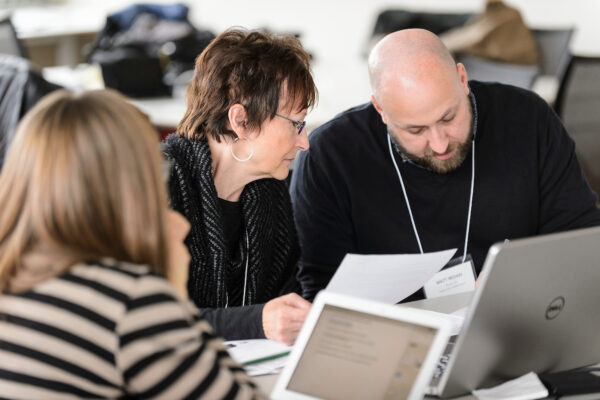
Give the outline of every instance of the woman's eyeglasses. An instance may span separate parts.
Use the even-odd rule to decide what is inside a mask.
[[[306,121],[301,121],[295,120],[277,113],[275,115],[282,118],[292,122],[293,126],[298,130],[297,133],[299,135],[301,134],[306,125]]]

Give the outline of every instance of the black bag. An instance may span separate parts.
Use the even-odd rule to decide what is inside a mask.
[[[131,97],[142,97],[165,96],[170,94],[170,89],[163,81],[163,72],[158,57],[149,55],[144,48],[137,48],[133,46],[129,46],[109,50],[97,51],[89,61],[100,64],[104,81],[106,87],[113,88]]]
[[[174,78],[185,70],[193,69],[195,59],[215,36],[210,31],[199,31],[187,20],[188,7],[184,5],[178,4],[165,6],[151,5],[135,5],[108,17],[105,27],[98,35],[88,55],[88,62],[100,64],[102,70],[105,86],[115,89],[131,97],[169,96]]]
[[[165,66],[164,70],[163,81],[167,86],[171,87],[176,77],[185,71],[194,69],[195,61],[198,56],[216,36],[212,32],[205,30],[194,30],[193,32],[178,39],[167,43],[163,45],[160,52],[164,57],[168,57],[168,61]]]

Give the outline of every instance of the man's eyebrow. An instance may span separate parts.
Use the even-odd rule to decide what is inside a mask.
[[[405,130],[420,129],[424,128],[427,126],[419,125],[399,125],[400,128]]]
[[[438,121],[438,122],[443,120],[447,118],[450,114],[454,113],[457,107],[456,106],[452,106],[454,107],[449,108],[441,117]]]
[[[393,124],[400,128],[404,130],[418,129],[422,129],[428,127],[425,125],[413,125]],[[444,112],[444,114],[438,119],[438,123],[439,122],[445,119],[451,114],[456,112],[456,110],[457,106],[453,106]]]

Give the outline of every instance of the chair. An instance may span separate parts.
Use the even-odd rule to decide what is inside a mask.
[[[28,58],[27,52],[21,42],[18,38],[16,32],[12,23],[10,17],[0,18],[0,54],[7,54],[21,57]]]
[[[576,150],[578,158],[590,186],[596,193],[600,194],[600,58],[576,56],[572,58],[566,69],[565,76],[559,89],[555,104],[555,108],[563,123],[576,144]]]
[[[574,31],[571,27],[564,29],[539,29],[533,30],[537,42],[539,47],[540,59],[540,74],[531,89],[542,96],[550,105],[554,107],[559,90],[564,80],[565,76],[571,57],[569,46]]]
[[[14,135],[17,124],[24,114],[38,102],[43,96],[59,87],[44,80],[39,72],[28,60],[12,55],[4,54],[0,54],[0,169],[3,164],[5,156]]]
[[[533,32],[539,47],[541,60],[540,62],[541,74],[548,75],[552,75],[557,77],[562,81],[571,57],[569,49],[570,41],[574,31],[573,27],[564,29],[534,29]]]
[[[471,55],[466,54],[457,57],[457,61],[464,65],[470,80],[489,81],[493,81],[512,85],[528,89],[532,88],[534,82],[540,72],[540,67],[536,65],[521,65],[503,62],[494,61]]]
[[[489,81],[496,81],[509,84],[528,89],[533,89],[537,79],[542,79],[549,87],[542,87],[538,90],[545,92],[542,96],[552,105],[555,100],[559,86],[563,79],[571,56],[569,49],[569,45],[573,32],[572,28],[565,29],[534,29],[533,33],[539,49],[540,61],[537,66],[511,64],[493,61],[470,55],[463,55],[457,60],[464,64],[470,79]]]

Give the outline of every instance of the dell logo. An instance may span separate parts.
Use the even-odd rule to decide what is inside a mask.
[[[547,308],[546,311],[546,319],[551,320],[557,317],[563,309],[565,304],[565,300],[564,297],[560,296],[553,300]]]

